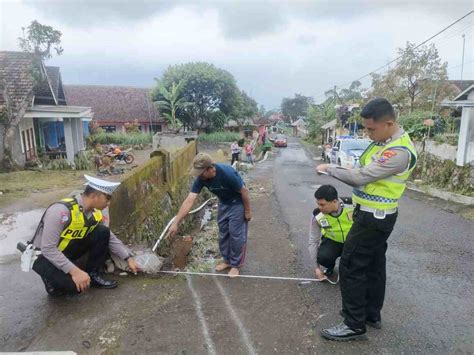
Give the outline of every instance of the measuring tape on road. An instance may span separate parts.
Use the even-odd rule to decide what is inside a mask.
[[[332,281],[329,279],[300,278],[288,277],[270,276],[252,275],[239,275],[231,278],[244,278],[258,279],[277,280],[299,281],[303,283],[318,282],[322,282],[326,281],[331,284],[336,285],[339,280],[339,275],[336,281]],[[185,275],[208,276],[226,277],[230,278],[227,274],[210,273],[202,272],[178,271],[166,271],[162,270],[158,272],[165,274]]]

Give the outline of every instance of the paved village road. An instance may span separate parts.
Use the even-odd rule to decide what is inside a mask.
[[[393,353],[408,352],[435,353],[472,352],[474,348],[474,303],[473,299],[474,245],[474,223],[451,211],[459,210],[460,206],[447,206],[448,202],[433,198],[408,190],[401,201],[399,216],[394,230],[388,241],[387,262],[387,289],[383,315],[383,330],[369,330],[369,342],[355,344],[356,348],[362,352],[372,351]],[[285,220],[289,226],[291,236],[301,253],[299,258],[302,271],[308,269],[309,257],[305,248],[308,219],[314,204],[313,194],[317,185],[330,184],[336,186],[341,196],[350,196],[351,188],[338,180],[327,176],[315,176],[314,167],[321,162],[311,157],[299,142],[293,141],[286,150],[281,150],[274,164],[274,188]],[[333,323],[340,306],[340,293],[338,289],[317,284],[309,288],[319,306],[322,314],[330,314],[322,319],[321,324],[327,327]]]
[[[204,277],[116,277],[121,283],[116,290],[91,290],[83,295],[61,299],[53,299],[47,296],[37,275],[19,272],[18,256],[0,260],[0,351],[70,350],[87,354],[110,353],[209,354],[258,354],[417,353],[437,354],[473,352],[473,242],[473,223],[449,211],[445,202],[409,192],[402,200],[399,220],[389,241],[387,295],[383,315],[384,328],[380,330],[369,329],[369,341],[349,343],[330,342],[320,338],[318,333],[321,328],[339,322],[340,296],[339,287],[323,283],[303,285],[290,281],[235,279]],[[242,274],[313,277],[307,251],[308,222],[314,205],[313,192],[319,184],[334,183],[343,195],[351,193],[349,188],[329,177],[317,176],[313,167],[318,163],[297,140],[292,140],[287,148],[279,149],[264,162],[259,164],[245,177],[252,195],[253,220],[250,225],[247,259]]]

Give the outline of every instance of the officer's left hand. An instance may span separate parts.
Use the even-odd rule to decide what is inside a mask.
[[[316,169],[317,172],[327,172],[329,165],[330,164],[321,164],[317,166]]]
[[[132,273],[136,274],[140,271],[141,271],[140,267],[138,265],[134,259],[134,258],[131,257],[127,260],[128,266],[132,272]]]

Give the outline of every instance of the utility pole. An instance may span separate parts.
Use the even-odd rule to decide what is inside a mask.
[[[461,79],[459,80],[463,80],[463,76],[464,62],[465,45],[465,34],[462,35],[463,41],[462,57],[461,70]]]

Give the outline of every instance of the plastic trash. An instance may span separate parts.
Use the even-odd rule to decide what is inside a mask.
[[[138,255],[134,258],[141,270],[145,273],[151,274],[154,273],[158,273],[163,265],[163,261],[154,253],[150,251],[151,252],[145,252],[142,254]]]
[[[201,220],[201,224],[200,229],[201,231],[207,223],[212,219],[211,209],[210,208],[206,208],[204,212],[204,214]]]

